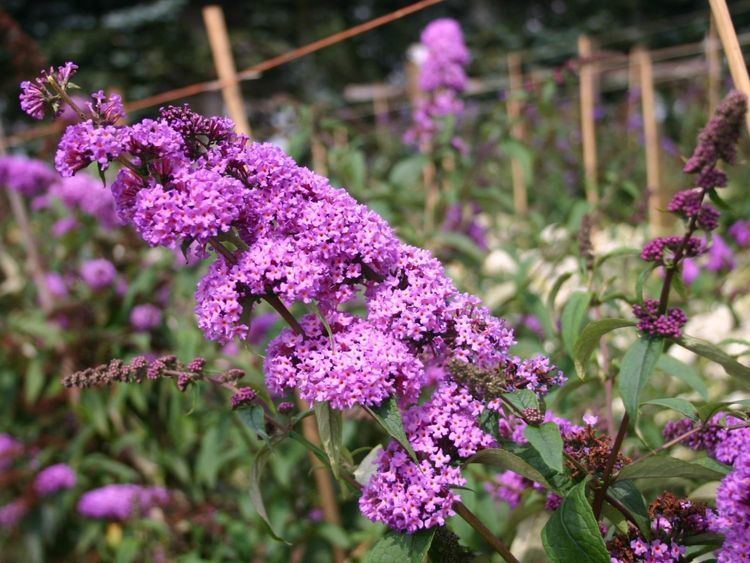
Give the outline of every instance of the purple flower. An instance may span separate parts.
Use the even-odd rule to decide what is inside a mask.
[[[729,233],[734,239],[737,245],[741,247],[746,247],[750,246],[750,220],[738,220],[729,229]]]
[[[94,290],[101,290],[111,285],[114,281],[117,273],[113,263],[103,258],[86,261],[82,264],[80,270],[81,277],[86,284]]]
[[[231,398],[232,409],[236,409],[240,407],[247,406],[253,403],[257,397],[257,393],[250,387],[241,387],[235,392]]]
[[[251,319],[250,325],[247,337],[247,341],[251,344],[257,345],[264,341],[267,336],[270,329],[276,324],[278,317],[275,313],[264,313]]]
[[[97,519],[126,520],[132,517],[144,515],[155,507],[165,506],[169,501],[169,494],[166,489],[159,487],[145,487],[133,484],[113,484],[86,492],[80,499],[78,503],[78,512],[85,517]]]
[[[470,54],[465,44],[460,25],[454,19],[442,18],[432,22],[422,31],[421,42],[427,55],[421,65],[419,81],[420,87],[426,94],[415,109],[412,125],[403,137],[406,142],[418,144],[422,150],[426,150],[439,129],[439,120],[447,116],[457,116],[464,112],[464,105],[458,95],[466,89],[468,81],[465,68],[470,61]]]
[[[112,229],[123,224],[116,215],[113,194],[101,182],[86,174],[79,174],[73,177],[62,178],[50,188],[50,196],[55,197],[62,201],[65,206],[72,210],[78,210],[97,219],[105,229]]]
[[[718,562],[723,563],[732,563],[748,560],[750,531],[750,453],[745,449],[740,452],[735,461],[734,469],[722,482],[717,492],[716,502],[717,512],[709,517],[709,527],[711,531],[724,535],[724,542],[718,553]]]
[[[58,115],[61,111],[59,94],[50,85],[50,80],[55,81],[64,91],[67,87],[70,79],[77,69],[77,65],[71,62],[67,62],[56,70],[52,67],[42,71],[40,76],[36,78],[33,82],[25,81],[20,84],[21,89],[20,100],[22,110],[35,119],[42,119],[46,109],[51,108],[54,115]]]
[[[55,238],[61,238],[66,234],[78,228],[79,224],[75,217],[64,217],[53,224],[51,228],[51,232]]]
[[[506,502],[511,508],[515,508],[519,506],[521,502],[522,494],[534,485],[532,481],[512,471],[505,471],[495,477],[493,481],[486,483],[485,488],[492,496],[496,500],[500,502]]]
[[[161,323],[162,316],[162,312],[160,308],[152,304],[141,304],[143,305],[138,305],[133,308],[130,315],[130,323],[134,330],[140,332],[146,332],[155,328]]]
[[[2,156],[0,160],[0,186],[10,189],[30,197],[37,196],[46,192],[57,178],[57,176],[52,168],[42,161],[21,156]]]
[[[379,405],[384,399],[396,393],[404,400],[412,402],[418,398],[424,365],[409,350],[407,346],[389,334],[381,331],[365,320],[343,313],[327,314],[327,322],[332,332],[330,336],[320,319],[313,315],[306,316],[300,322],[306,336],[302,336],[287,328],[269,344],[264,365],[267,385],[274,394],[281,395],[289,388],[296,388],[302,398],[310,402],[329,401],[332,407],[338,409],[350,408],[357,404],[369,406]]]
[[[28,504],[21,498],[13,501],[0,507],[0,528],[10,529],[15,527],[23,518],[27,513],[29,509]]]
[[[73,176],[80,170],[95,162],[103,169],[107,168],[110,162],[117,159],[125,150],[122,130],[112,125],[100,127],[96,126],[92,120],[87,120],[67,127],[59,143],[55,158],[55,164],[58,171],[63,177]]]
[[[700,268],[695,260],[688,258],[682,261],[682,278],[684,283],[688,285],[692,284],[700,275]]]
[[[670,308],[664,313],[659,313],[659,301],[651,299],[646,299],[642,305],[636,304],[632,306],[633,313],[638,319],[637,329],[643,333],[653,337],[661,336],[673,338],[679,338],[682,333],[682,327],[687,323],[687,315],[679,308]]]
[[[101,89],[99,91],[91,95],[92,101],[87,102],[87,106],[92,114],[98,116],[101,122],[106,124],[113,125],[125,117],[125,111],[121,96],[115,93],[107,97]]]
[[[698,175],[697,186],[707,189],[726,185],[726,175],[715,167],[720,159],[729,164],[734,164],[736,157],[736,148],[744,122],[744,117],[747,110],[747,100],[744,94],[733,90],[718,106],[714,115],[698,137],[698,144],[693,154],[684,167],[684,172]]]
[[[63,463],[59,463],[48,467],[37,474],[34,483],[34,487],[37,493],[42,496],[47,496],[63,490],[71,489],[75,486],[77,479],[76,472],[68,465]]]
[[[706,267],[710,272],[728,271],[734,269],[735,265],[734,254],[732,250],[722,237],[714,233],[712,239],[712,243],[708,251],[708,259]]]
[[[650,261],[659,264],[669,266],[673,265],[677,251],[683,246],[684,238],[681,236],[668,236],[654,239],[645,245],[641,254],[641,258],[646,261]],[[704,240],[696,237],[691,237],[685,242],[682,257],[685,258],[695,257],[705,253],[707,249]]]

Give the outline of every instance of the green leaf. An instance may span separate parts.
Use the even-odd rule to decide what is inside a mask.
[[[636,284],[636,296],[639,302],[643,302],[643,288],[648,278],[652,272],[656,269],[657,265],[655,264],[651,264],[639,274]]]
[[[489,448],[480,451],[464,463],[468,464],[475,463],[492,466],[502,470],[509,470],[538,483],[542,484],[547,488],[551,488],[545,477],[536,469],[517,455],[507,450],[496,448]]]
[[[598,344],[602,336],[614,330],[630,326],[635,326],[635,322],[627,319],[613,318],[589,322],[583,329],[575,344],[573,351],[573,357],[577,374],[582,380],[585,376],[585,367],[591,355]]]
[[[699,420],[698,410],[687,400],[680,398],[663,398],[659,399],[655,399],[644,402],[643,404],[648,404],[662,406],[676,411],[693,420]]]
[[[267,527],[269,532],[274,539],[286,543],[275,531],[268,516],[264,503],[261,490],[261,480],[262,474],[272,452],[269,444],[265,444],[257,453],[250,470],[249,481],[250,479],[250,500],[253,506]]]
[[[332,409],[327,402],[315,402],[314,409],[322,446],[329,458],[331,467],[334,477],[339,478],[341,465],[341,456],[343,445],[343,424],[341,411]]]
[[[515,392],[503,394],[503,397],[519,410],[523,410],[531,408],[536,409],[540,409],[540,401],[535,393],[527,389],[523,389]]]
[[[527,426],[523,433],[529,442],[539,453],[545,463],[551,468],[560,473],[564,472],[563,463],[563,441],[558,426],[552,422],[548,422],[538,426]]]
[[[619,377],[619,389],[626,409],[632,420],[636,420],[638,412],[638,402],[641,393],[652,373],[663,348],[663,340],[640,338],[628,349],[622,361]]]
[[[37,359],[35,359],[30,362],[24,378],[24,396],[26,404],[34,404],[42,393],[45,385],[45,377],[42,362]]]
[[[563,309],[561,320],[561,333],[563,342],[568,355],[573,356],[574,345],[578,339],[586,320],[587,311],[593,295],[589,292],[576,291],[569,298]]]
[[[657,362],[656,369],[662,371],[679,379],[701,395],[704,400],[708,400],[708,389],[694,366],[685,363],[667,354],[663,354]]]
[[[374,408],[370,407],[365,407],[365,409],[392,438],[396,439],[409,454],[414,461],[417,461],[416,455],[407,437],[404,429],[402,416],[400,410],[394,397],[390,397],[379,406]]]
[[[566,281],[572,277],[573,272],[567,272],[560,275],[555,281],[553,285],[547,298],[547,303],[550,310],[553,310],[555,302],[557,295],[562,287]]]
[[[446,231],[441,231],[434,234],[432,237],[434,241],[452,248],[460,252],[477,263],[482,263],[486,257],[486,253],[469,237],[462,233]]]
[[[720,364],[728,375],[732,376],[738,379],[745,385],[750,386],[750,367],[741,363],[715,345],[707,341],[686,335],[676,340],[677,344],[701,356]]]
[[[266,431],[264,416],[264,410],[262,406],[256,404],[248,407],[240,408],[235,411],[238,418],[249,428],[266,441],[270,439]]]
[[[722,470],[716,467],[712,467],[703,462],[693,463],[667,456],[651,456],[635,462],[623,468],[617,475],[617,480],[628,480],[646,478],[666,478],[678,477],[696,479],[721,480],[725,475]]]
[[[650,533],[650,520],[644,498],[640,491],[636,487],[634,482],[629,480],[621,480],[613,484],[608,488],[608,492],[625,506],[634,517],[637,522],[639,527],[647,538]]]
[[[390,563],[394,562],[415,563],[421,563],[425,561],[435,532],[435,527],[412,534],[400,533],[390,530],[375,544],[365,558],[365,563]]]
[[[545,550],[553,563],[609,563],[610,557],[590,505],[587,500],[585,491],[586,480],[574,487],[564,499],[559,509],[553,513],[542,532],[542,539]]]
[[[362,487],[366,486],[372,476],[378,469],[376,461],[383,449],[379,443],[376,447],[372,448],[368,454],[363,459],[353,473],[355,479]]]

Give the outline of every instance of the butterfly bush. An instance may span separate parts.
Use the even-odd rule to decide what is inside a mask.
[[[126,520],[137,515],[145,515],[154,508],[166,506],[170,500],[169,492],[161,487],[146,487],[134,484],[112,484],[88,491],[82,495],[77,504],[77,510],[83,516],[94,519],[111,520]]]
[[[465,69],[472,58],[465,44],[462,30],[458,22],[448,17],[432,21],[421,33],[421,45],[426,55],[420,67],[419,86],[424,95],[418,102],[413,114],[413,123],[405,135],[405,141],[419,146],[421,150],[427,151],[440,128],[440,121],[449,116],[458,116],[463,113],[464,105],[459,96],[467,88],[468,80]]]
[[[57,150],[56,166],[65,178],[93,163],[102,170],[116,162],[120,168],[112,187],[117,217],[131,225],[150,245],[193,250],[206,259],[213,248],[217,256],[196,288],[196,317],[206,337],[223,343],[251,337],[249,316],[257,302],[267,300],[290,321],[287,306],[302,302],[313,311],[285,329],[269,344],[264,366],[268,388],[281,400],[291,390],[307,401],[328,402],[332,408],[375,407],[394,397],[404,412],[405,427],[419,458],[415,460],[398,443],[391,443],[379,457],[375,474],[364,488],[360,507],[365,515],[402,531],[442,525],[460,497],[452,488],[466,483],[457,464],[495,442],[478,424],[484,408],[481,398],[450,375],[460,366],[501,374],[510,390],[529,388],[542,395],[565,379],[545,357],[523,360],[508,353],[515,341],[512,329],[488,310],[477,297],[460,292],[430,252],[403,244],[382,218],[323,177],[297,164],[277,146],[234,134],[231,120],[199,116],[186,106],[162,108],[158,117],[130,125],[117,125],[122,112],[116,101],[97,94],[81,113],[81,122],[68,126]],[[456,23],[446,19],[429,26],[422,38],[433,51],[422,85],[439,96],[446,87],[454,94],[463,88],[468,55]],[[83,383],[133,380],[147,365],[108,365],[81,376]],[[112,284],[117,274],[111,263],[101,259],[83,265],[81,275],[94,290]],[[96,499],[125,494],[118,488],[81,500],[82,513],[122,516],[128,509],[100,509]],[[235,390],[234,407],[256,400],[247,387]],[[353,315],[346,306],[364,300],[366,315]],[[188,370],[177,378],[178,387],[185,388],[195,377]],[[426,403],[419,403],[420,396],[433,385],[438,386]]]

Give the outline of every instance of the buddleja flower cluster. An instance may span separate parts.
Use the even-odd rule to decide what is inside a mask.
[[[729,94],[717,108],[715,114],[699,135],[697,147],[683,169],[685,173],[695,175],[695,187],[678,192],[670,202],[667,209],[687,222],[686,233],[682,236],[667,236],[656,238],[645,245],[641,254],[641,259],[664,267],[671,275],[688,261],[706,253],[710,247],[705,239],[694,236],[698,229],[709,233],[718,227],[719,211],[704,199],[716,189],[727,185],[727,175],[717,167],[720,161],[734,165],[736,158],[736,149],[747,108],[747,100],[744,94],[734,91]],[[638,330],[649,336],[679,338],[687,317],[683,311],[677,308],[666,310],[665,304],[647,298],[643,305],[635,305],[632,310],[638,321]],[[718,250],[727,246],[717,234],[714,243]],[[712,253],[712,261],[725,259],[718,254]],[[694,267],[694,262],[687,262],[690,267]]]
[[[450,116],[457,116],[463,113],[464,105],[459,96],[466,88],[468,81],[465,69],[471,58],[465,43],[460,25],[455,20],[448,18],[433,20],[421,33],[421,45],[424,51],[424,58],[420,68],[419,85],[425,96],[419,100],[414,112],[412,125],[405,135],[405,142],[416,144],[424,151],[428,149],[439,129],[440,120]]]
[[[709,514],[708,522],[710,530],[725,535],[724,543],[718,555],[718,560],[722,563],[733,563],[739,561],[747,561],[750,556],[748,538],[750,538],[750,453],[750,427],[745,419],[719,412],[701,426],[691,419],[684,419],[668,423],[664,429],[665,440],[675,440],[684,436],[680,443],[695,450],[704,450],[712,457],[721,462],[732,466],[733,470],[722,482],[717,492],[716,500],[717,510]]]
[[[395,442],[387,447],[378,461],[378,471],[363,491],[361,509],[367,516],[401,530],[415,530],[444,523],[459,495],[451,488],[464,482],[456,463],[493,444],[493,438],[478,427],[478,418],[484,408],[465,386],[452,380],[446,366],[460,364],[491,372],[502,372],[513,389],[528,388],[542,394],[565,379],[544,357],[526,361],[508,355],[514,340],[512,328],[489,312],[477,297],[460,292],[431,253],[401,243],[385,220],[322,177],[297,164],[279,148],[234,134],[231,120],[199,116],[186,106],[161,108],[160,117],[125,126],[114,123],[122,108],[102,109],[115,102],[95,96],[79,123],[68,127],[57,151],[57,170],[66,177],[94,162],[103,169],[116,161],[122,166],[112,186],[118,217],[133,226],[148,244],[187,249],[205,258],[212,247],[218,255],[196,290],[198,323],[207,338],[223,342],[250,337],[249,316],[255,303],[266,299],[291,325],[270,343],[264,363],[268,386],[279,397],[292,390],[308,401],[325,401],[338,410],[358,406],[375,407],[394,397],[405,413],[407,431],[417,453],[416,461]],[[68,385],[147,378],[153,367],[138,359],[136,365],[111,364],[76,376]],[[450,54],[445,33],[460,34],[452,22],[438,22],[424,37],[441,55]],[[297,322],[286,307],[298,303],[308,306],[311,313]],[[352,316],[348,303],[365,300],[366,316]],[[417,403],[425,388],[436,384],[437,389],[427,404]],[[439,84],[458,84],[463,74],[443,74]],[[178,382],[189,383],[192,371],[168,367],[167,371],[185,372]],[[468,60],[454,45],[452,63]]]

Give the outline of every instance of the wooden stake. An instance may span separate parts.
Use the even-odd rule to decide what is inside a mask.
[[[651,55],[646,49],[636,48],[635,53],[639,71],[641,90],[641,103],[643,119],[646,157],[647,184],[648,194],[648,212],[651,234],[655,236],[663,236],[669,228],[669,217],[665,211],[669,201],[669,196],[661,180],[660,153],[660,145],[658,127],[655,112],[655,95],[653,79],[653,71]]]
[[[219,5],[211,5],[203,8],[203,16],[218,77],[222,85],[222,95],[229,114],[235,123],[235,128],[238,133],[250,135],[251,131],[243,101],[226,26],[223,10]]]
[[[313,472],[320,499],[321,506],[326,522],[340,527],[342,522],[336,498],[336,494],[331,475],[327,469],[323,466],[313,452],[308,450],[308,456],[313,467]],[[307,416],[301,420],[303,435],[308,441],[317,446],[321,444],[315,416]],[[346,555],[343,549],[332,543],[333,559],[336,563],[343,563],[346,559]],[[299,409],[304,412],[310,409],[310,405],[304,400],[298,397],[297,401]]]
[[[639,103],[641,96],[641,90],[639,68],[637,57],[637,50],[633,49],[628,58],[628,88],[627,111],[628,143],[633,147],[638,140],[637,131],[632,125],[640,114]]]
[[[511,127],[511,134],[514,140],[522,144],[525,139],[525,129],[523,121],[521,120],[522,104],[520,97],[522,95],[523,81],[521,58],[520,53],[510,53],[507,57],[507,63],[509,79],[509,86],[507,100],[507,111]],[[523,216],[528,213],[528,200],[526,184],[522,164],[517,158],[512,158],[511,165],[514,207],[516,214]]]
[[[704,46],[707,66],[707,84],[708,114],[712,115],[720,100],[721,80],[721,70],[720,45],[715,22],[713,17],[711,17],[710,27],[704,42]]]
[[[586,199],[591,206],[597,206],[599,201],[597,171],[597,150],[596,145],[594,116],[595,106],[595,66],[591,60],[593,53],[593,46],[589,37],[582,35],[578,39],[578,55],[581,60],[580,79],[580,104],[583,154],[585,181]]]
[[[728,8],[725,0],[709,0],[713,16],[733,80],[735,88],[750,98],[750,79],[740,46]],[[746,124],[750,132],[750,111],[746,116]]]

